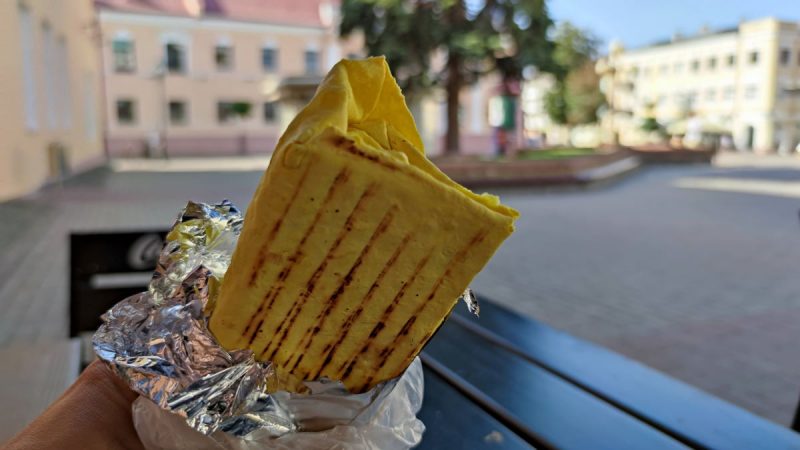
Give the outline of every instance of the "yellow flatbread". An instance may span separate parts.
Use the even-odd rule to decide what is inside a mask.
[[[448,178],[424,157],[422,143],[402,95],[382,57],[358,61],[342,61],[332,69],[307,107],[297,116],[282,137],[248,209],[239,241],[209,325],[222,345],[230,349],[251,348],[258,359],[270,361],[300,379],[310,380],[323,376],[342,381],[351,392],[361,392],[402,373],[447,316],[462,292],[512,230],[517,212],[500,204],[495,196],[474,194]]]

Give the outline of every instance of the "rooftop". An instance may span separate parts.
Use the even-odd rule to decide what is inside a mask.
[[[635,51],[644,50],[695,41],[739,32],[740,26],[745,23],[750,24],[757,22],[761,22],[772,21],[776,22],[782,26],[797,26],[794,22],[784,21],[771,17],[766,18],[751,20],[735,25],[717,29],[712,29],[707,27],[703,27],[694,34],[688,35],[684,35],[676,32],[671,38],[657,41],[647,45],[635,47],[625,50],[630,51]]]
[[[94,0],[97,9],[131,13],[202,18],[218,18],[251,22],[258,22],[321,27],[326,25],[324,14],[338,4],[338,1],[322,0]]]
[[[698,40],[710,37],[717,36],[724,34],[734,33],[738,31],[738,26],[733,26],[715,30],[702,30],[696,34],[687,36],[678,34],[669,39],[660,40],[639,48],[649,48],[669,45],[682,42]]]

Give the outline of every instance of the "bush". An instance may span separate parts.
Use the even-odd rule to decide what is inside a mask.
[[[585,156],[595,154],[595,150],[590,148],[582,148],[569,147],[565,148],[558,148],[542,150],[522,150],[517,155],[518,159],[525,160],[538,160],[561,159]]]

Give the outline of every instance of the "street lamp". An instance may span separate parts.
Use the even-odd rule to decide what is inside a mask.
[[[604,58],[599,59],[595,66],[595,70],[604,80],[604,90],[608,107],[609,118],[608,122],[611,135],[611,144],[617,145],[619,142],[615,118],[617,112],[616,105],[616,93],[617,57],[625,50],[619,42],[615,41],[610,44],[609,54]]]
[[[155,133],[151,133],[148,140],[148,149],[158,148],[160,156],[168,159],[168,152],[166,143],[167,133],[167,112],[166,87],[166,76],[167,72],[166,65],[166,54],[156,66],[151,77],[158,83],[159,96],[158,97],[160,113],[158,128]],[[148,157],[152,156],[150,151],[148,151]]]

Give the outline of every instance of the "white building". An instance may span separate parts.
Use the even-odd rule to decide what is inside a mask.
[[[602,124],[607,135],[617,134],[622,144],[633,145],[643,143],[649,135],[640,129],[645,117],[652,116],[669,130],[678,133],[699,123],[705,133],[720,136],[728,135],[737,149],[761,152],[776,151],[787,153],[795,149],[800,141],[800,26],[796,23],[789,23],[769,18],[741,23],[738,27],[716,32],[707,32],[688,38],[679,38],[663,43],[631,50],[615,48],[597,65],[604,75],[602,85],[611,105],[610,112],[604,116]]]

